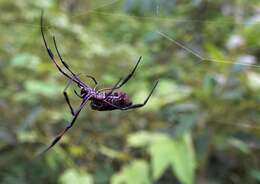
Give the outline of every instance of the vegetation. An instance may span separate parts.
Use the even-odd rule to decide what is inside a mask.
[[[183,184],[204,183],[216,183],[255,184],[260,182],[260,62],[260,26],[259,1],[234,0],[230,1],[218,0],[213,1],[205,0],[182,1],[160,0],[116,0],[112,1],[68,0],[61,1],[41,0],[0,0],[0,87],[0,182],[6,184],[58,183],[63,184],[102,183],[121,184],[162,184],[179,183]],[[103,112],[93,111],[86,105],[75,125],[52,150],[42,157],[36,157],[68,123],[72,118],[62,93],[67,82],[50,60],[44,48],[40,33],[40,10],[44,10],[46,35],[52,44],[51,35],[55,35],[63,57],[76,73],[94,75],[103,86],[113,86],[118,79],[128,73],[141,54],[143,58],[140,67],[134,77],[122,90],[128,92],[134,102],[142,102],[157,79],[161,80],[155,93],[144,108],[136,110]],[[80,101],[73,91],[74,86],[68,92],[76,108]],[[86,77],[85,82],[92,84]]]

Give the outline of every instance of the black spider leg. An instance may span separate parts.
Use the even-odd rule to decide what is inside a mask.
[[[130,105],[131,106],[125,107],[123,108],[113,104],[105,100],[106,103],[118,109],[123,110],[133,109],[142,107],[146,105],[146,104],[149,100],[155,89],[159,81],[157,81],[153,87],[151,91],[143,103]]]
[[[54,44],[55,49],[61,62],[68,71],[79,81],[81,81],[77,75],[71,70],[69,66],[63,59],[61,55],[57,46],[57,45],[56,41],[55,36],[52,36]],[[82,82],[79,82],[84,86],[90,88],[89,86]],[[95,78],[91,76],[91,79]],[[94,80],[95,82],[97,81],[95,80]]]
[[[118,85],[116,89],[118,89],[128,82],[128,80],[132,77],[138,66],[142,58],[142,56],[140,56],[135,66],[131,72],[127,75],[119,86]]]
[[[55,36],[51,37],[53,38],[54,46],[60,60],[65,67],[76,79],[80,81],[79,77],[77,77],[81,74],[77,75],[70,69],[69,65],[65,62],[60,53],[58,48]],[[98,83],[96,79],[94,79],[96,78],[90,75],[84,75],[87,77],[91,79],[92,79],[96,86]],[[88,86],[83,83],[85,86],[86,87],[90,87]]]
[[[67,92],[66,92],[68,88],[71,84],[72,83],[72,79],[70,79],[67,84],[63,92],[65,99],[70,109],[72,115],[74,116],[75,114],[74,110],[70,102]],[[75,92],[77,96],[79,96],[75,90],[74,88],[74,92]],[[79,74],[75,75],[77,76],[81,75]]]
[[[91,79],[92,79],[96,86],[97,84],[98,86],[98,83],[96,79],[94,79],[96,78],[90,75],[84,75],[87,77]]]
[[[61,69],[61,68],[56,61],[54,57],[54,55],[50,48],[49,48],[44,35],[43,26],[43,13],[42,11],[41,18],[41,32],[45,47],[47,51],[49,56],[56,66],[60,72],[68,78],[72,80],[78,84],[78,85],[82,85],[82,82],[79,81],[74,78],[73,78]]]
[[[66,92],[68,88],[71,84],[72,80],[70,79],[65,88],[63,92],[65,99],[70,109],[72,115],[75,116],[74,110],[70,102],[67,92]]]
[[[106,96],[104,100],[105,102],[107,98],[108,99],[109,96],[113,93],[116,88],[117,90],[117,85],[122,81],[121,77],[116,84],[115,84],[113,88],[111,88],[111,90]]]
[[[74,88],[74,93],[80,98],[81,98],[83,97],[79,94],[78,93]]]
[[[110,90],[114,90],[118,89],[123,86],[127,81],[128,83],[128,81],[133,75],[137,68],[137,67],[139,64],[142,58],[142,56],[140,56],[136,64],[131,72],[125,77],[120,85],[113,88],[104,88],[98,91],[101,92],[99,91]],[[110,94],[112,94],[111,92]]]
[[[85,75],[86,77],[91,79],[95,84],[96,85],[98,85],[98,83],[96,79],[94,79],[96,78],[90,75]],[[80,73],[76,75],[77,77],[81,75],[81,73]],[[79,85],[79,87],[80,87],[80,86]]]
[[[94,91],[96,87],[97,87],[98,83],[97,81],[93,76],[89,75],[84,75],[87,77],[91,79],[92,79],[95,84]],[[82,98],[81,94],[80,96],[79,94],[74,88],[74,93],[80,98]],[[77,76],[81,75],[82,74],[78,74]],[[87,89],[89,89],[88,87]],[[80,86],[79,85],[79,87],[80,87]]]
[[[79,114],[85,105],[92,96],[86,96],[88,97],[84,98],[79,107],[77,111],[76,111],[74,116],[72,120],[68,126],[67,124],[67,127],[55,137],[51,144],[43,151],[39,154],[42,155],[52,148],[52,147],[58,143],[58,142],[63,136],[74,124]]]
[[[94,79],[96,78],[90,75],[84,75],[87,77],[91,79],[93,79],[91,80],[95,83],[95,87],[93,88],[95,91],[98,85],[98,83],[96,79]]]

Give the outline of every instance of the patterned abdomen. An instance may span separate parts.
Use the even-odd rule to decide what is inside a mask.
[[[113,92],[104,102],[105,97],[109,93],[103,93],[105,94],[98,96],[100,97],[93,98],[91,104],[90,104],[92,109],[102,111],[113,110],[127,107],[131,105],[132,105],[132,103],[129,98],[127,94],[122,92]],[[101,97],[102,95],[102,99]]]

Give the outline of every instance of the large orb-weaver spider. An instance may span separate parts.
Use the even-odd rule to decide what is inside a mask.
[[[56,60],[52,51],[48,45],[44,35],[43,24],[43,11],[41,15],[41,20],[40,22],[42,38],[46,49],[50,58],[56,66],[61,73],[69,79],[68,85],[65,88],[63,92],[66,101],[70,109],[73,118],[67,127],[56,136],[52,142],[42,153],[44,153],[51,149],[74,124],[79,114],[88,101],[91,101],[90,106],[93,110],[103,111],[120,110],[125,110],[138,108],[142,107],[147,103],[158,83],[158,80],[151,90],[151,91],[143,103],[137,104],[133,104],[130,99],[126,92],[115,91],[120,88],[129,81],[129,80],[133,75],[136,70],[138,65],[140,62],[142,57],[139,58],[136,64],[133,69],[125,78],[121,79],[111,88],[105,88],[98,90],[96,88],[98,82],[93,76],[87,75],[87,77],[94,81],[96,87],[92,88],[81,80],[78,75],[73,72],[68,65],[62,58],[57,46],[55,36],[52,37],[54,45],[56,51],[60,61],[65,68],[65,71],[61,68]],[[73,109],[66,91],[72,82],[75,82],[80,89],[80,95],[74,90],[75,94],[82,100],[77,110]]]

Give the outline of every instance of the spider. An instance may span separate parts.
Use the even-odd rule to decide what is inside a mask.
[[[53,53],[49,46],[48,46],[47,42],[45,38],[43,26],[43,13],[42,11],[40,25],[41,29],[41,33],[44,45],[50,58],[55,65],[58,69],[69,81],[63,92],[63,94],[73,117],[70,123],[66,127],[66,128],[62,131],[54,138],[52,142],[42,153],[44,153],[51,149],[54,145],[58,143],[63,136],[74,124],[77,118],[81,111],[88,101],[90,101],[90,107],[94,110],[102,111],[121,110],[125,110],[139,108],[144,106],[148,101],[156,87],[158,83],[158,80],[151,90],[151,91],[143,103],[137,104],[133,104],[130,99],[126,92],[119,91],[115,91],[125,85],[133,75],[136,70],[138,65],[140,62],[142,57],[140,56],[136,64],[130,73],[124,78],[119,80],[113,87],[109,88],[105,88],[98,90],[96,89],[98,84],[97,80],[91,75],[85,75],[89,78],[95,83],[95,87],[91,88],[88,84],[84,83],[79,77],[79,75],[75,74],[70,68],[68,64],[64,61],[61,55],[57,46],[56,40],[54,36],[52,36],[53,41],[56,52],[61,63],[65,67],[66,71],[62,69],[55,58]],[[82,100],[79,106],[75,111],[71,104],[68,95],[66,91],[73,81],[80,89],[80,93],[77,93],[74,89],[74,93]]]

